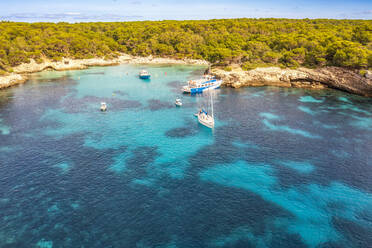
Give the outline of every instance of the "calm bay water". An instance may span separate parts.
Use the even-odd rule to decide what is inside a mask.
[[[216,128],[212,131],[198,124],[193,114],[206,102],[203,96],[182,96],[184,107],[175,109],[173,102],[180,93],[180,88],[187,79],[200,76],[205,68],[188,66],[159,66],[147,67],[153,77],[149,82],[136,78],[141,66],[124,66],[96,68],[80,71],[58,72],[44,72],[37,74],[25,85],[0,91],[0,247],[370,247],[372,241],[372,99],[354,96],[334,90],[310,91],[299,89],[267,88],[221,89],[214,94]],[[100,101],[108,102],[108,113],[99,112]]]

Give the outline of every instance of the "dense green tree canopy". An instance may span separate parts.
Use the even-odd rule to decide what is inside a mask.
[[[63,57],[79,58],[104,57],[113,57],[123,52],[134,55],[151,55],[179,58],[186,58],[204,59],[214,63],[226,64],[237,63],[248,69],[258,66],[275,65],[290,67],[302,66],[313,67],[329,65],[351,68],[372,68],[372,20],[337,20],[319,19],[313,20],[307,19],[301,20],[279,19],[227,19],[225,20],[191,21],[156,21],[109,23],[26,23],[0,22],[0,70],[5,70],[24,62],[28,62],[30,58],[40,61],[45,57],[55,60],[59,60]]]

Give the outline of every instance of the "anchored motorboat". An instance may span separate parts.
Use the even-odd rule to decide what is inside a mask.
[[[107,104],[105,102],[101,102],[101,105],[100,110],[102,111],[106,111],[107,109]]]
[[[139,74],[139,78],[142,79],[149,79],[151,76],[149,72],[145,70],[142,70]]]
[[[175,100],[175,104],[177,107],[181,107],[182,106],[182,102],[180,98],[178,98]]]
[[[208,75],[204,75],[201,79],[197,80],[192,80],[188,81],[188,85],[184,86],[182,89],[184,93],[189,93],[193,94],[197,93],[201,93],[206,90],[212,90],[217,89],[221,86],[222,82],[222,80],[217,80],[214,76]]]

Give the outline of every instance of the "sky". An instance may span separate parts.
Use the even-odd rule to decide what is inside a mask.
[[[179,0],[175,1],[167,0],[159,0],[155,1],[145,0],[0,0],[0,20],[34,22],[40,21],[57,22],[63,21],[72,22],[103,21],[125,21],[148,20],[175,20],[237,18],[323,18],[346,19],[372,19],[372,0],[275,0],[200,0]]]

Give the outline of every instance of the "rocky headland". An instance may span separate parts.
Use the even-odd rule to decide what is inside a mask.
[[[291,87],[315,89],[333,88],[351,93],[369,97],[372,97],[372,75],[370,71],[367,71],[363,76],[356,72],[347,69],[336,67],[326,67],[314,69],[303,68],[293,69],[282,69],[278,67],[272,67],[258,68],[247,71],[242,70],[241,68],[236,66],[231,69],[231,71],[226,71],[221,68],[211,68],[210,73],[223,80],[225,86],[236,88],[247,86],[268,86]]]

